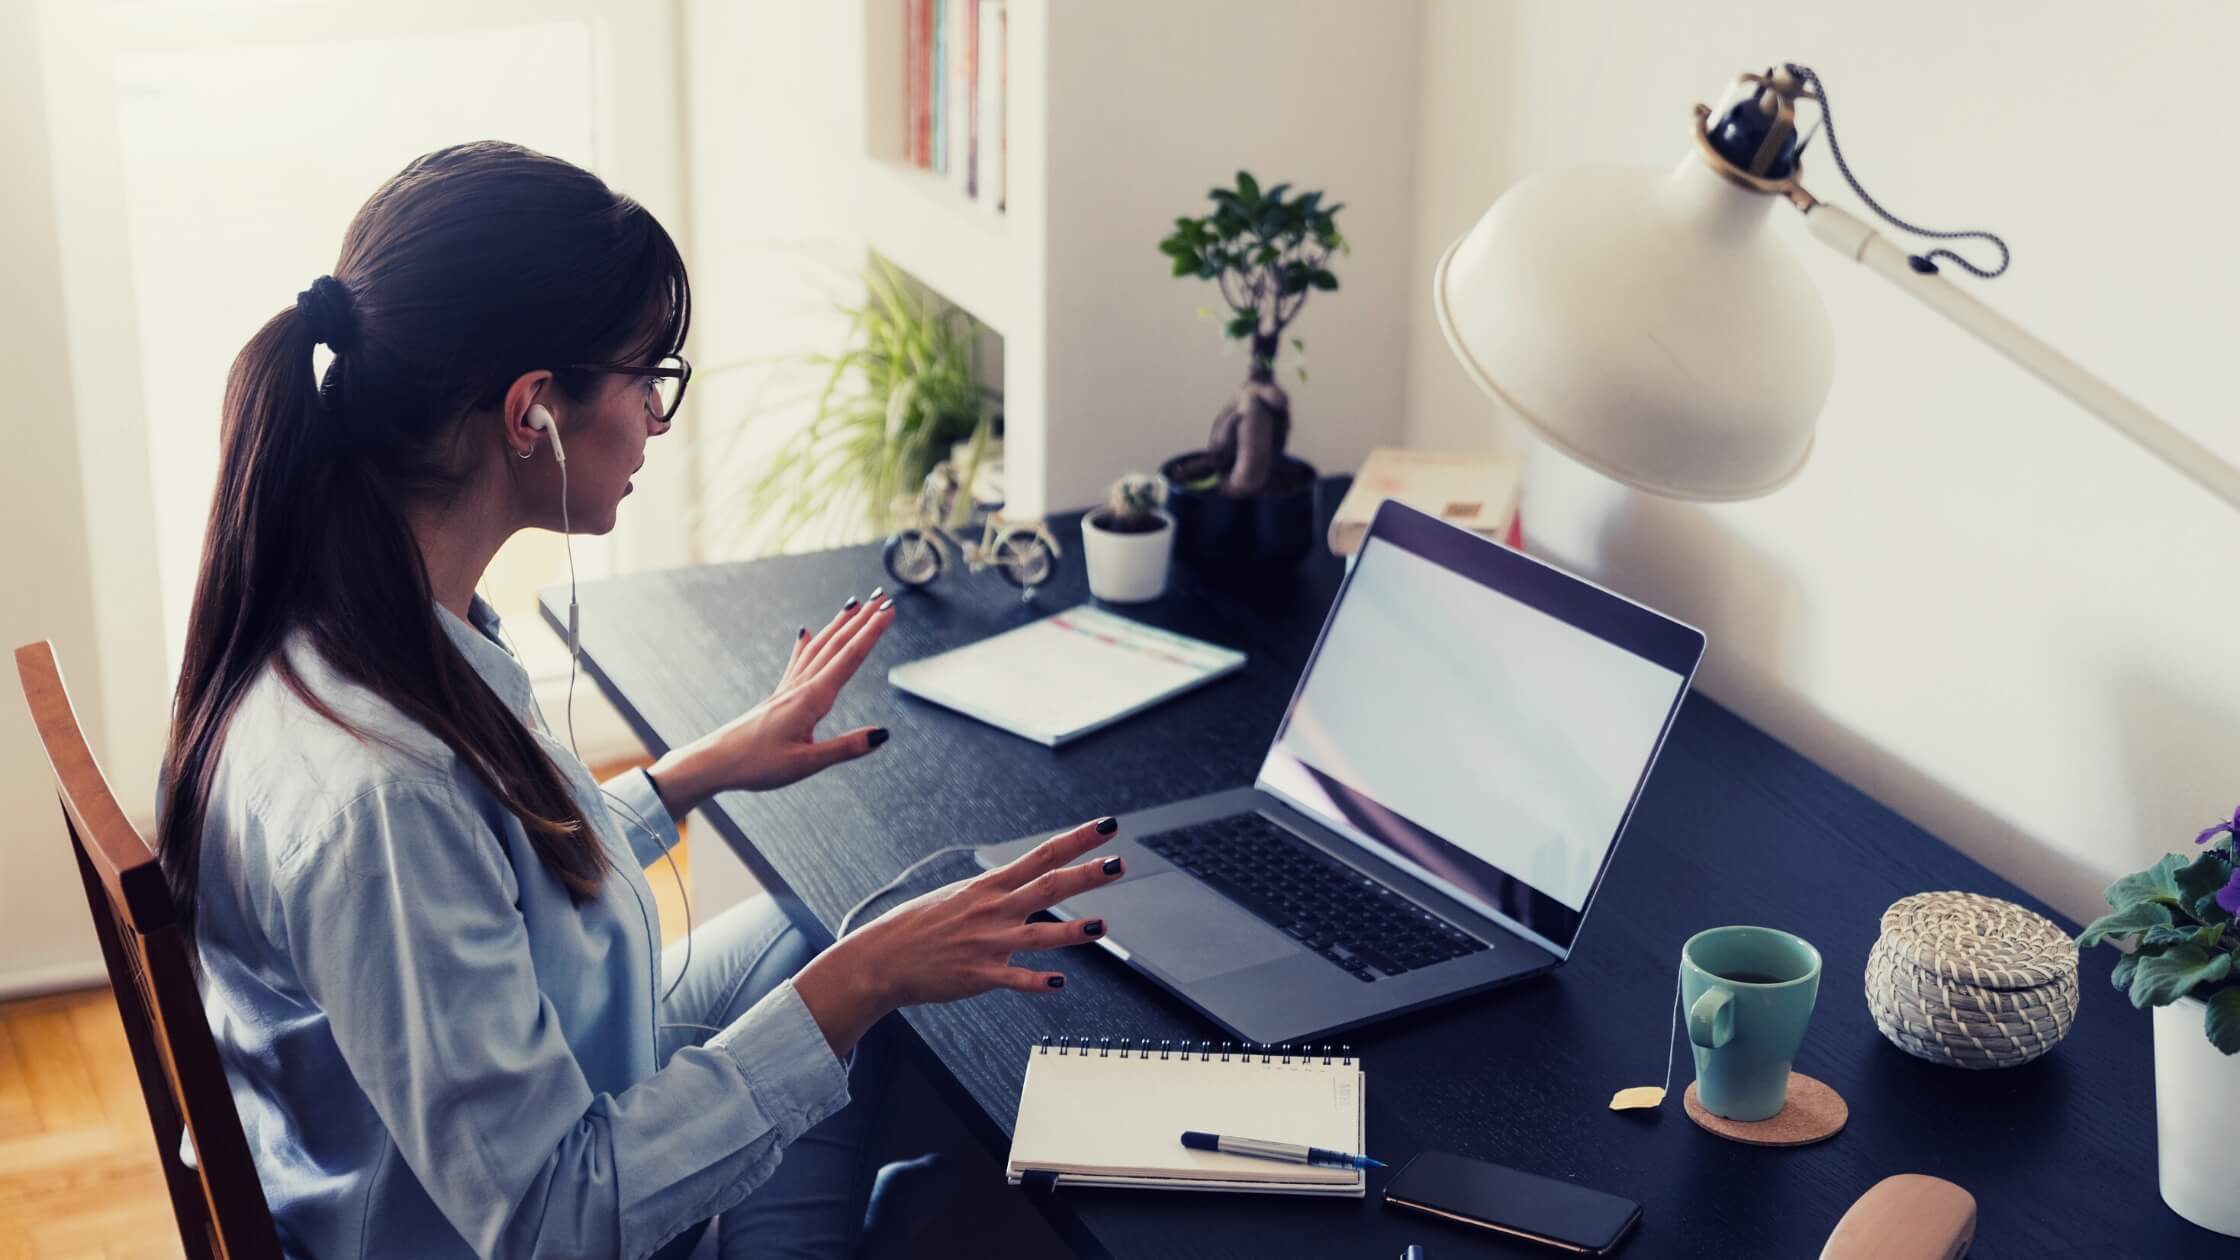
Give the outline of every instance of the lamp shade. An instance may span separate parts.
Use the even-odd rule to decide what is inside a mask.
[[[1768,212],[1782,200],[1731,182],[1691,154],[1669,175],[1632,169],[1584,168],[1542,174],[1509,190],[1441,258],[1434,280],[1434,304],[1449,345],[1476,382],[1569,456],[1619,481],[1669,497],[1718,500],[1749,498],[1773,491],[1802,469],[1833,374],[1833,331],[1825,305],[1799,262],[1769,231]]]

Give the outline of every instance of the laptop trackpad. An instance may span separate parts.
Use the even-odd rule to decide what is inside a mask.
[[[1132,880],[1067,901],[1067,909],[1082,917],[1105,917],[1114,942],[1136,958],[1185,983],[1273,961],[1303,951],[1296,941],[1188,876],[1171,871]]]

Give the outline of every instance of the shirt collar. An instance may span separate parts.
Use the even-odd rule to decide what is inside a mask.
[[[438,603],[439,620],[455,646],[482,680],[514,711],[526,716],[532,712],[533,692],[528,672],[503,641],[501,622],[495,610],[478,594],[471,599],[468,619],[464,621]]]

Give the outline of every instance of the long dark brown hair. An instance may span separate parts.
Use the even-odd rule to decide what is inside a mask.
[[[334,272],[260,328],[233,362],[224,397],[221,458],[163,768],[159,855],[180,914],[192,922],[206,806],[224,735],[238,702],[266,666],[320,715],[367,739],[309,689],[280,646],[298,628],[330,665],[438,737],[527,830],[542,862],[582,902],[598,890],[606,869],[600,847],[556,766],[445,635],[406,507],[457,493],[464,417],[498,403],[523,373],[551,368],[561,394],[581,400],[597,388],[600,374],[564,365],[648,363],[681,350],[691,314],[687,275],[676,244],[648,211],[575,165],[513,145],[483,141],[421,156],[376,191],[350,223]],[[335,353],[322,382],[313,375],[314,325]]]

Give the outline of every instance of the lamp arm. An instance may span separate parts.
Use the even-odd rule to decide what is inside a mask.
[[[2110,385],[1936,273],[1917,271],[1905,253],[1865,222],[1838,207],[1814,200],[1803,207],[1812,235],[1831,248],[1874,271],[2012,360],[2235,508],[2240,508],[2240,470]]]

